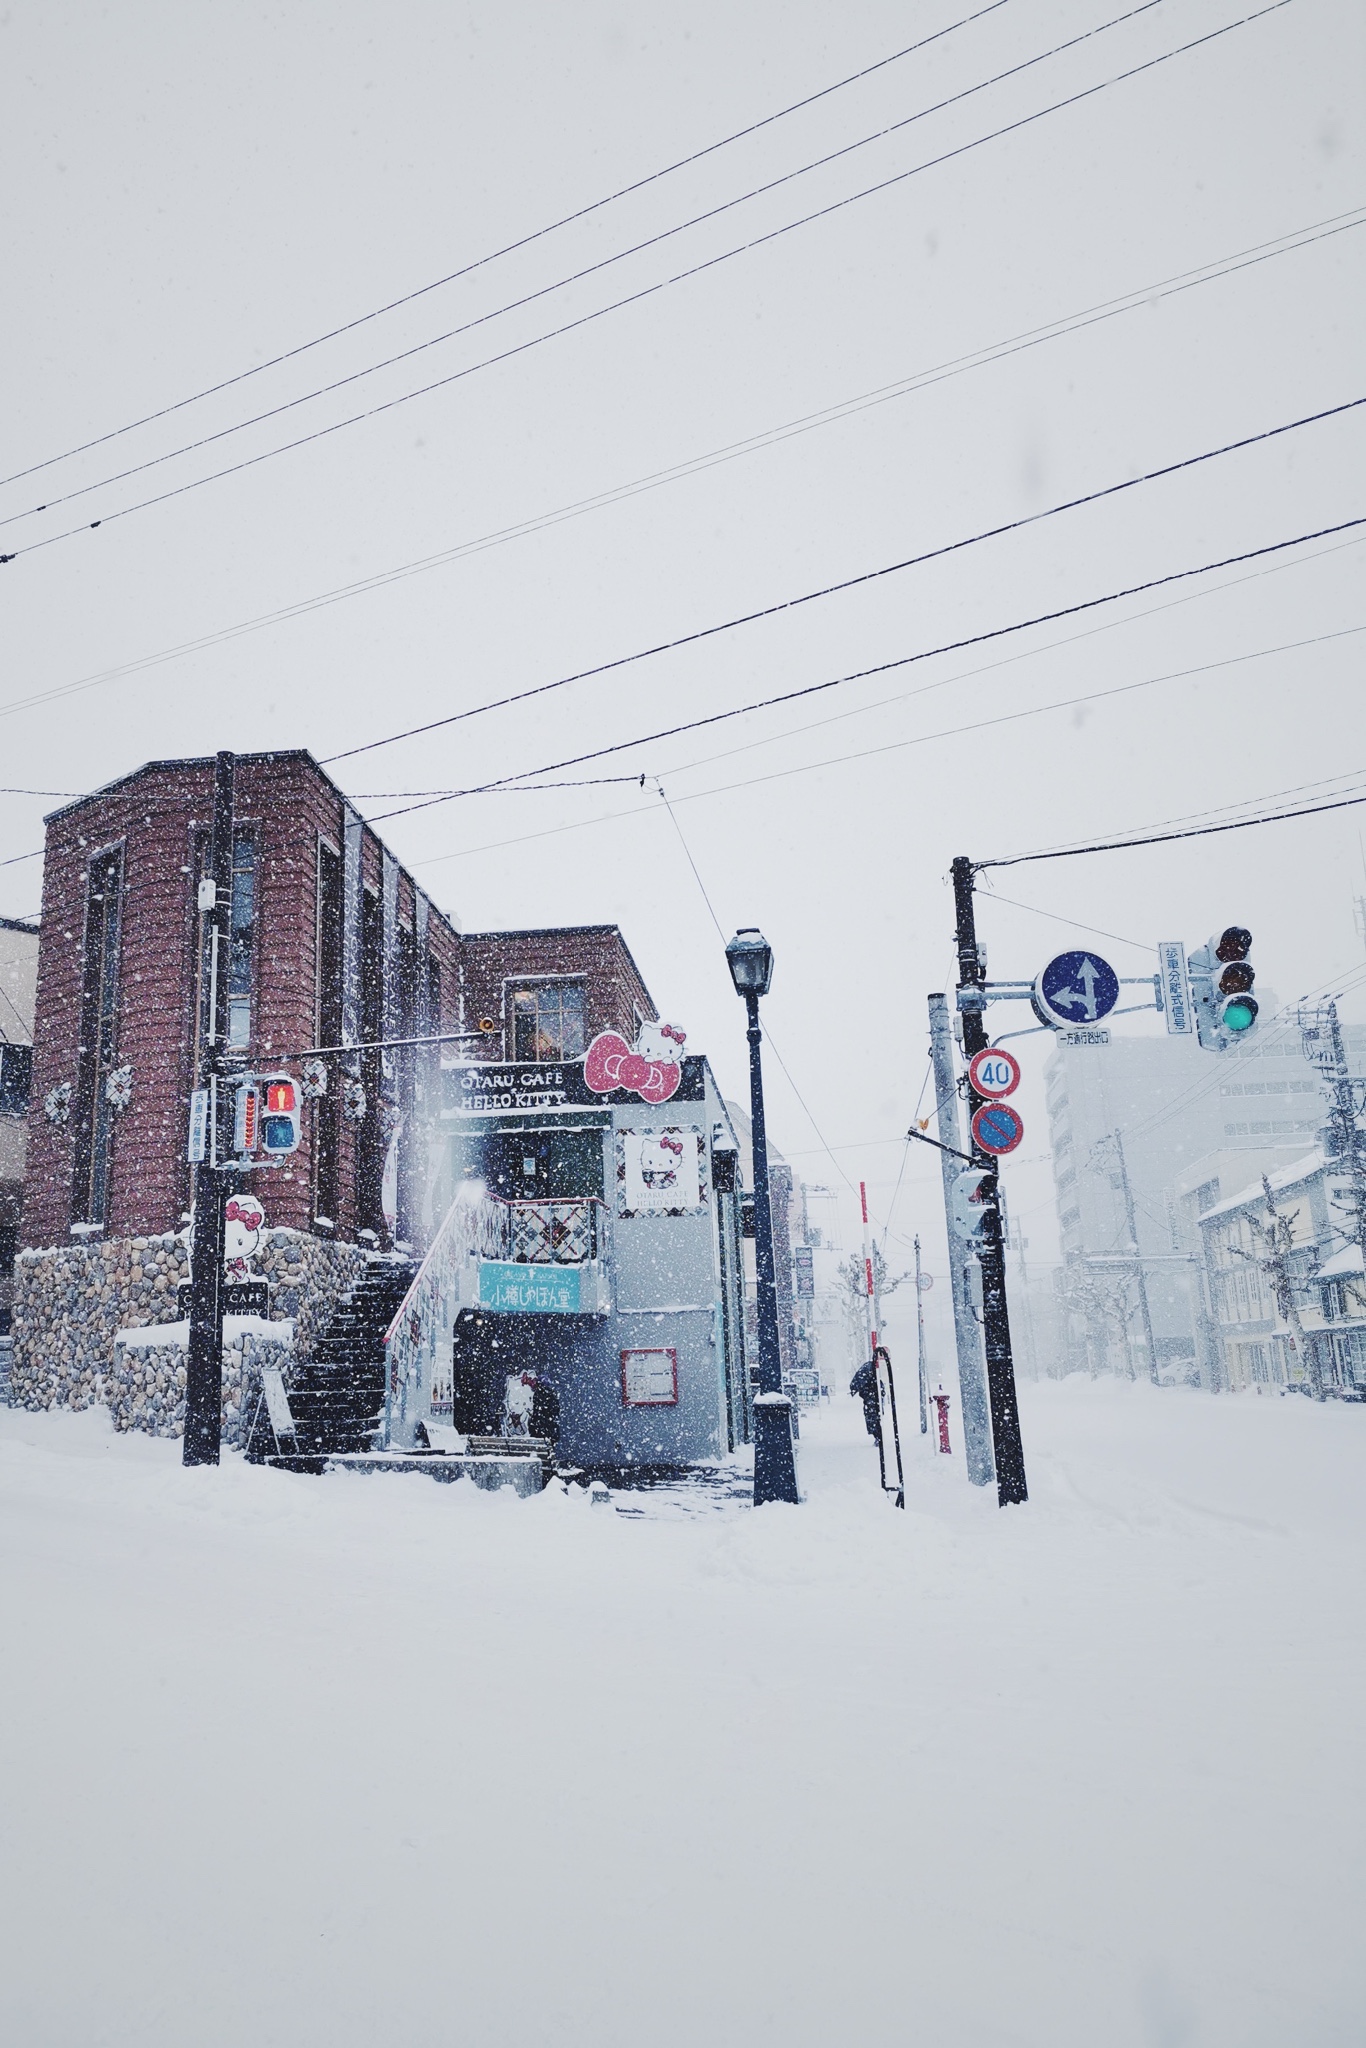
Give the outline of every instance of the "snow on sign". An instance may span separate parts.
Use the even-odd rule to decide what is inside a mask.
[[[994,1155],[1001,1155],[1012,1151],[1021,1143],[1024,1133],[1023,1121],[1018,1112],[1009,1104],[1001,1102],[988,1102],[978,1109],[972,1120],[972,1134],[975,1141],[983,1150]]]
[[[1113,1009],[1119,997],[1119,982],[1114,970],[1102,957],[1088,951],[1073,951],[1056,956],[1046,964],[1035,984],[1035,997],[1046,1021],[1062,1026],[1095,1024]]]
[[[979,1096],[991,1100],[999,1099],[1010,1095],[1019,1084],[1021,1076],[1020,1064],[1009,1051],[987,1048],[974,1053],[970,1062],[968,1072],[970,1085]]]

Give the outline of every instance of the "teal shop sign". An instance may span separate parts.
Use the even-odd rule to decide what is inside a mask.
[[[485,1260],[480,1262],[479,1295],[481,1307],[508,1312],[535,1313],[579,1313],[581,1304],[580,1273],[577,1268],[533,1265]]]

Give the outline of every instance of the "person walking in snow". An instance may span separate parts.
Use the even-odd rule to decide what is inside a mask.
[[[862,1365],[853,1376],[850,1383],[850,1393],[862,1401],[867,1431],[875,1440],[880,1442],[881,1431],[880,1400],[876,1364],[870,1361]]]

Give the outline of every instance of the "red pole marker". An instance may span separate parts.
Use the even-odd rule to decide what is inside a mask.
[[[950,1395],[941,1388],[932,1397],[938,1413],[938,1451],[943,1454],[951,1454],[948,1417]]]

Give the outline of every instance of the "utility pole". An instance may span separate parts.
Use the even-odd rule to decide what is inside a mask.
[[[967,1260],[973,1256],[956,1233],[952,1210],[953,1185],[962,1167],[963,1147],[953,1063],[950,1019],[946,995],[939,993],[929,995],[930,1048],[936,1098],[936,1119],[940,1148],[940,1159],[950,1266],[950,1281],[967,1472],[971,1484],[988,1485],[995,1478],[980,1327],[975,1313]]]
[[[1150,1379],[1154,1386],[1160,1385],[1160,1380],[1145,1272],[1138,1242],[1135,1208],[1120,1131],[1116,1129],[1111,1135],[1118,1166],[1118,1174],[1124,1202],[1129,1247],[1133,1255],[1138,1297],[1147,1353]]]
[[[918,1234],[914,1239],[916,1305],[917,1311],[917,1334],[920,1432],[923,1436],[928,1430],[927,1409],[927,1379],[920,1240]]]
[[[222,751],[216,756],[212,825],[207,874],[200,890],[201,932],[207,960],[207,989],[199,1019],[198,1087],[209,1091],[210,1106],[207,1154],[195,1165],[192,1210],[191,1290],[183,1463],[188,1466],[220,1462],[222,1375],[222,1278],[224,1247],[224,1194],[216,1162],[218,1147],[218,1082],[225,1050],[233,868],[234,754]]]
[[[1332,1059],[1331,1078],[1334,1101],[1334,1119],[1338,1149],[1347,1166],[1352,1190],[1354,1233],[1357,1242],[1366,1256],[1366,1166],[1357,1117],[1356,1089],[1350,1074],[1335,1001],[1330,1001],[1326,1006],[1329,1047]]]
[[[1004,1251],[997,1161],[973,1140],[974,1165],[980,1162],[986,1180],[981,1258],[983,1289],[983,1331],[999,1504],[1023,1503],[1028,1497],[1014,1374],[1005,1281]],[[990,1045],[985,1025],[986,967],[976,940],[972,862],[961,855],[952,862],[960,1007],[962,1012],[964,1053],[968,1057]],[[986,1100],[969,1086],[969,1122]]]

